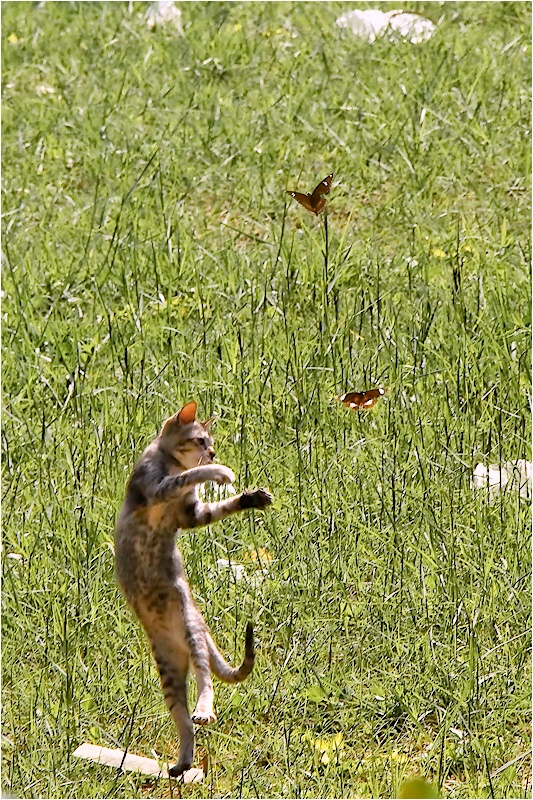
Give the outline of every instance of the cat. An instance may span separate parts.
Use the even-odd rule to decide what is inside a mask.
[[[219,652],[193,599],[184,569],[182,557],[175,543],[177,530],[206,525],[246,509],[263,509],[272,503],[272,495],[265,489],[246,490],[240,494],[217,502],[203,503],[197,498],[196,485],[211,481],[222,484],[232,484],[236,478],[229,467],[213,463],[215,453],[209,429],[212,420],[202,423],[196,420],[197,403],[192,400],[165,422],[158,436],[144,451],[130,477],[115,531],[115,557],[117,580],[124,594],[146,631],[160,676],[164,697],[179,734],[180,744],[177,763],[169,769],[169,775],[178,776],[190,768],[194,755],[194,723],[202,725],[214,722],[212,672],[219,678],[229,683],[242,681],[251,673],[254,663],[253,627],[249,622],[246,629],[244,659],[239,667],[233,669]],[[186,681],[190,665],[194,669],[198,691],[196,707],[191,717],[187,705]]]

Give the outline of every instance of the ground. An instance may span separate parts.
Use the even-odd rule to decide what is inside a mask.
[[[241,658],[246,620],[255,624],[259,655],[253,676],[240,686],[215,685],[218,723],[199,733],[197,763],[209,756],[206,782],[181,791],[186,797],[395,797],[406,776],[424,776],[446,797],[524,797],[530,794],[530,503],[510,484],[503,493],[470,488],[474,467],[530,457],[530,5],[526,3],[408,3],[407,8],[440,23],[432,39],[419,45],[382,38],[370,45],[334,25],[347,3],[182,3],[183,36],[172,24],[147,28],[145,4],[135,3],[2,3],[3,95],[3,641],[3,791],[10,796],[59,798],[179,796],[175,785],[112,772],[70,757],[83,741],[173,760],[178,746],[144,636],[118,591],[113,572],[113,529],[128,473],[164,418],[196,398],[203,419],[217,413],[214,431],[218,459],[237,473],[236,488],[267,486],[276,498],[270,509],[181,535],[179,541],[195,596],[222,650],[235,664]],[[309,192],[331,171],[335,174],[326,214],[314,217],[284,191]],[[336,396],[377,386],[388,390],[371,411],[359,413],[344,407]]]

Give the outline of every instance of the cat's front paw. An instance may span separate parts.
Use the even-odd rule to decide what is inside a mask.
[[[213,711],[198,711],[196,708],[191,716],[192,721],[197,725],[205,725],[213,723],[216,721],[216,716]]]
[[[265,489],[260,488],[253,490],[245,490],[242,494],[240,499],[241,501],[241,508],[245,509],[248,508],[263,509],[270,505],[273,501],[273,495]]]
[[[225,466],[221,465],[214,465],[210,468],[213,470],[212,475],[210,479],[221,485],[226,484],[230,484],[234,483],[235,479],[235,475],[231,469]]]

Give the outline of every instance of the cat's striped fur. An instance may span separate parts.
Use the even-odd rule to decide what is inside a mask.
[[[205,525],[246,509],[263,509],[273,501],[270,493],[263,489],[248,491],[219,502],[203,503],[198,500],[196,485],[209,481],[225,484],[234,482],[233,472],[227,467],[212,463],[214,456],[213,441],[209,431],[209,423],[196,422],[196,402],[191,402],[165,422],[159,435],[146,449],[135,467],[126,488],[126,495],[116,527],[115,548],[117,578],[124,594],[146,630],[160,675],[165,700],[179,733],[180,745],[178,763],[170,769],[170,774],[179,775],[191,766],[194,753],[194,724],[206,724],[215,721],[211,672],[226,682],[240,682],[250,674],[254,663],[253,627],[247,624],[244,660],[238,668],[232,668],[219,652],[192,597],[184,569],[181,555],[175,542],[177,528],[185,529]],[[191,717],[187,709],[186,681],[189,668],[195,672],[198,690],[196,707]]]

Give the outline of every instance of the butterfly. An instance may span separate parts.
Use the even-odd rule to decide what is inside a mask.
[[[375,405],[381,396],[385,394],[386,389],[380,387],[380,388],[368,390],[360,392],[350,392],[336,398],[339,400],[345,405],[350,408],[358,411],[371,409]]]
[[[312,193],[303,194],[302,192],[290,191],[286,192],[298,201],[307,210],[311,213],[318,215],[325,205],[326,201],[323,196],[329,194],[331,187],[333,176],[332,172],[316,186]]]

